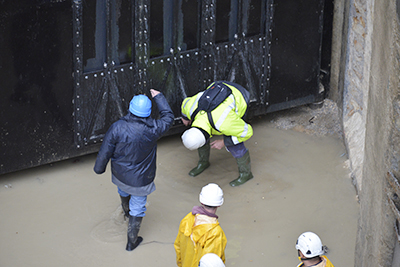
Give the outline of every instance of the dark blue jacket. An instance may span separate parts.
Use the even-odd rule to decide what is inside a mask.
[[[169,129],[173,122],[174,116],[172,111],[164,95],[160,93],[153,98],[157,105],[160,115],[160,119],[154,119],[150,116],[145,118],[138,117],[130,113],[120,119],[111,125],[105,136],[101,147],[98,154],[94,168],[94,171],[98,174],[104,173],[108,162],[111,158],[111,166],[112,174],[120,181],[128,186],[139,187],[150,184],[154,180],[156,173],[156,160],[157,140]]]

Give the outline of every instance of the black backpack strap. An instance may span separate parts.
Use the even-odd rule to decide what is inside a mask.
[[[200,111],[198,107],[197,107],[191,115],[191,120],[193,121],[199,111]]]
[[[207,112],[208,119],[210,124],[212,127],[213,128],[217,131],[220,132],[216,127],[213,120],[211,113],[212,112]]]

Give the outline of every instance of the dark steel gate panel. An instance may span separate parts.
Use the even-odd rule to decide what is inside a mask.
[[[247,88],[251,94],[249,117],[322,100],[325,93],[320,86],[321,47],[323,34],[324,2],[329,0],[106,0],[17,0],[0,2],[0,87],[0,146],[0,174],[40,165],[97,151],[107,129],[116,120],[127,113],[129,102],[133,95],[143,93],[150,96],[149,89],[154,87],[165,94],[175,114],[175,124],[167,134],[181,132],[184,128],[180,121],[180,106],[183,99],[205,89],[213,80],[222,79],[237,82]],[[324,78],[330,76],[324,69]],[[152,110],[155,117],[158,111]]]
[[[269,96],[267,112],[271,112],[304,104],[313,103],[322,100],[324,96],[319,90],[320,58],[322,37],[323,15],[324,0],[318,0],[311,1],[307,0],[292,1],[288,0],[275,1],[270,5],[273,5],[273,16],[271,24],[270,56],[269,91]]]
[[[75,0],[74,9],[74,26],[75,66],[74,74],[75,80],[75,142],[78,148],[101,141],[106,131],[113,122],[127,113],[129,102],[135,90],[135,68],[132,62],[134,50],[133,45],[133,32],[134,26],[132,2],[120,0],[87,0],[83,2]]]

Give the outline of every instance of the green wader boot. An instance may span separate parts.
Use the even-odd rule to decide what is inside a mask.
[[[143,217],[140,217],[130,216],[129,219],[127,235],[128,240],[126,248],[127,251],[131,251],[135,249],[143,240],[143,238],[139,236],[138,235]]]
[[[189,175],[193,177],[197,176],[198,175],[204,171],[204,170],[210,166],[209,160],[210,152],[210,143],[208,142],[206,142],[206,144],[199,148],[198,147],[198,152],[199,158],[198,165],[189,172]]]
[[[238,178],[230,182],[230,185],[234,187],[237,186],[241,185],[245,183],[249,180],[253,178],[253,176],[251,170],[251,164],[249,152],[248,150],[243,157],[239,158],[236,158],[237,164],[238,164],[239,176]]]
[[[124,213],[124,217],[127,219],[128,219],[130,215],[129,216],[130,207],[129,209],[129,204],[130,196],[126,197],[124,197],[120,196],[121,200],[121,205]]]

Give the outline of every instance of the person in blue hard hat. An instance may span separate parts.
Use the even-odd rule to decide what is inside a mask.
[[[159,112],[159,119],[154,119],[150,116],[152,104],[150,99],[145,95],[138,95],[134,96],[130,103],[128,114],[112,124],[105,136],[97,157],[94,168],[95,173],[100,174],[105,172],[108,161],[111,159],[112,182],[117,186],[125,216],[129,219],[127,235],[128,239],[126,250],[131,251],[137,247],[143,239],[138,234],[141,225],[142,219],[145,216],[147,196],[155,190],[156,160],[157,140],[169,129],[173,122],[174,116],[172,111],[166,99],[163,94],[156,90],[150,89],[151,95],[157,105]]]

